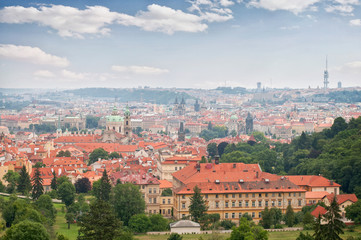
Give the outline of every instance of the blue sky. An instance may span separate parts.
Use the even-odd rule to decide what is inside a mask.
[[[0,87],[21,88],[25,87],[48,88],[109,87],[136,87],[140,86],[163,87],[212,88],[220,86],[237,86],[254,88],[259,80],[266,87],[314,88],[322,85],[326,54],[329,60],[330,87],[336,87],[339,80],[346,87],[361,86],[361,0],[167,0],[155,1],[149,0],[69,1],[30,1],[2,0],[0,4]]]

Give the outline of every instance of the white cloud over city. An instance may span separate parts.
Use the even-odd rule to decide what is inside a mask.
[[[151,75],[155,75],[167,73],[170,71],[166,69],[164,69],[146,66],[138,66],[132,65],[134,66],[127,66],[115,65],[111,67],[113,71],[124,73],[138,74]]]

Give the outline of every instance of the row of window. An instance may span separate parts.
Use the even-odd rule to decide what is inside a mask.
[[[166,199],[168,200],[168,204],[171,204],[171,199]],[[162,201],[162,202],[164,205],[166,201],[165,200],[164,198]]]
[[[149,198],[149,202],[150,204],[153,203],[157,203],[157,198]]]
[[[169,216],[171,213],[171,209],[168,209],[166,212],[166,209],[162,209],[162,214],[165,215],[167,213]]]
[[[232,214],[226,213],[225,214],[225,219],[228,219],[230,217],[233,219],[237,218],[236,217],[236,213],[230,213]],[[257,213],[254,212],[250,213],[246,213],[253,218],[255,218],[256,214]],[[241,218],[242,217],[242,213],[238,213],[238,218]],[[261,218],[261,212],[258,213],[258,218]]]
[[[256,194],[256,193],[251,194],[245,193],[246,194],[239,193],[241,194],[224,194],[226,199],[231,197],[234,198],[238,195],[239,198],[245,197],[246,198],[250,197],[255,198],[256,196],[258,197],[262,197],[263,194],[265,196],[263,197],[268,197],[273,196],[271,197],[276,197],[276,194],[278,197],[282,197],[282,193],[263,193],[265,194],[260,193]],[[293,194],[293,197],[296,197],[297,195],[296,193],[288,193],[288,197],[291,197]],[[215,198],[219,198],[219,195],[221,194],[215,194]],[[208,194],[205,194],[204,196],[207,200],[208,198]],[[300,197],[302,193],[298,193],[299,198]],[[182,198],[185,199],[185,195],[182,195]]]

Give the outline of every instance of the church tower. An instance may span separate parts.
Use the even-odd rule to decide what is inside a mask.
[[[182,122],[180,122],[180,127],[178,133],[178,141],[185,141],[185,136],[184,123]]]
[[[253,118],[249,112],[248,113],[246,120],[246,134],[251,134],[253,131]]]
[[[197,99],[194,105],[194,110],[195,112],[199,112],[200,110],[200,105],[198,101],[198,99]]]
[[[124,113],[124,133],[127,137],[131,137],[132,135],[131,116],[130,118],[131,113],[130,113],[128,105],[127,104],[126,109]]]

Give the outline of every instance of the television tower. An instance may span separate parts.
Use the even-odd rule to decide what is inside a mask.
[[[329,75],[328,70],[328,60],[326,55],[326,69],[324,71],[324,89],[327,89],[328,87],[329,82],[328,79]]]

